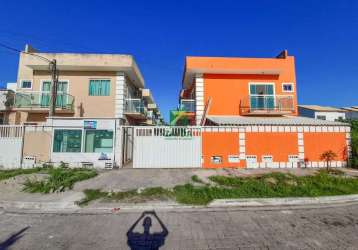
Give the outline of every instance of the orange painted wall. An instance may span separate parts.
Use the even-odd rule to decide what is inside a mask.
[[[258,71],[261,69],[266,70],[279,71],[279,75],[245,74],[204,74],[204,103],[205,105],[211,96],[212,102],[208,114],[211,115],[240,115],[239,108],[240,100],[246,99],[248,102],[249,90],[249,82],[260,82],[275,83],[275,95],[294,95],[295,116],[297,113],[297,93],[294,57],[290,56],[285,59],[267,58],[219,58],[191,57],[187,58],[187,70],[198,68],[213,68],[220,72],[224,72],[229,70]],[[294,82],[294,93],[282,92],[282,82]]]
[[[257,162],[262,162],[262,155],[273,155],[273,162],[288,162],[288,155],[298,155],[298,138],[297,133],[280,133],[274,132],[266,133],[250,132],[246,134],[246,155],[257,155]]]
[[[228,163],[228,155],[239,155],[239,132],[202,132],[202,152],[204,161],[203,166],[205,168],[211,168],[234,167],[243,167],[244,165],[242,161],[239,163]],[[222,164],[211,164],[211,156],[222,156]]]
[[[321,161],[320,156],[324,151],[331,150],[337,154],[336,161],[342,161],[346,160],[346,142],[345,133],[331,132],[327,133],[323,132],[316,133],[312,133],[306,132],[308,133],[304,133],[304,138],[305,158],[309,161]]]

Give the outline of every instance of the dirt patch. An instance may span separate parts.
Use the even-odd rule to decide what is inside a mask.
[[[9,189],[13,191],[15,190],[20,191],[21,191],[24,186],[23,185],[24,182],[28,179],[34,180],[38,180],[38,181],[46,179],[49,175],[48,174],[44,174],[39,173],[35,174],[28,174],[16,176],[5,180],[0,181],[0,191],[1,189],[3,193],[5,189],[6,190]]]

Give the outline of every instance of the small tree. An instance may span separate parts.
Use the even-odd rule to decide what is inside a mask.
[[[326,163],[326,167],[328,172],[330,165],[331,167],[331,161],[335,159],[337,157],[336,153],[331,150],[326,150],[328,151],[323,152],[320,157],[320,159],[325,161]]]

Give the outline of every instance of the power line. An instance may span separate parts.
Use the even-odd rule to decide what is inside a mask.
[[[52,77],[52,83],[51,90],[50,105],[49,116],[51,117],[55,115],[56,107],[57,89],[58,75],[57,64],[56,59],[51,60],[42,56],[24,51],[21,51],[17,49],[2,43],[0,43],[0,47],[2,47],[12,51],[14,51],[21,54],[22,53],[34,56],[39,58],[48,62]]]
[[[22,53],[31,55],[42,59],[48,61],[46,62],[52,63],[52,61],[47,58],[44,57],[36,54],[31,53],[24,51],[19,50],[15,48],[9,46],[0,42],[0,46],[7,49],[14,51],[18,53]]]

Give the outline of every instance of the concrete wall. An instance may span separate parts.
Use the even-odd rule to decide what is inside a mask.
[[[42,126],[35,127],[29,126],[31,127],[25,127],[24,140],[23,157],[35,157],[35,164],[41,164],[50,161],[50,154],[52,142],[52,128],[48,127],[40,127]]]
[[[116,84],[116,72],[93,72],[71,71],[61,71],[59,81],[63,80],[67,80],[69,88],[68,93],[75,97],[74,110],[75,112],[73,116],[76,117],[115,117],[115,106]],[[89,96],[89,83],[91,79],[110,79],[110,96]],[[41,91],[42,81],[50,80],[51,78],[48,72],[44,71],[34,71],[33,82],[33,91]]]
[[[68,70],[75,71],[101,71],[101,67],[105,71],[125,71],[134,83],[140,87],[144,87],[144,79],[133,57],[129,55],[109,54],[85,54],[63,53],[35,53],[38,55],[46,58],[50,60],[55,59],[57,60],[58,67],[60,71],[64,71]],[[33,70],[48,70],[48,62],[47,62],[40,58],[23,53],[20,54],[17,82],[19,84],[21,80],[31,79],[33,74]]]
[[[344,166],[350,153],[350,127],[346,126],[246,126],[242,127],[207,127],[203,128],[202,137],[203,168],[241,167],[263,168],[265,167],[276,168],[287,168],[298,167],[298,162],[306,162],[307,167],[325,167],[324,163],[320,158],[322,153],[328,150],[335,152],[337,156],[334,160],[332,166]],[[219,155],[222,159],[221,163],[212,162],[211,157]],[[239,156],[239,161],[229,162],[229,157]],[[249,163],[251,156],[257,157],[254,164]],[[267,162],[264,158],[268,156],[272,158],[272,162]]]
[[[293,105],[295,108],[293,115],[297,115],[297,94],[294,57],[290,56],[284,59],[254,58],[234,58],[188,57],[186,61],[186,67],[185,72],[189,72],[193,70],[202,71],[202,75],[198,74],[195,78],[193,84],[196,84],[196,95],[201,98],[197,99],[197,112],[200,115],[195,119],[200,120],[201,114],[210,97],[211,99],[211,105],[207,115],[241,115],[240,108],[240,103],[245,102],[249,103],[249,83],[274,83],[275,95],[293,96]],[[283,92],[282,87],[283,83],[293,83],[293,92]],[[235,71],[250,72],[259,72],[261,73],[226,73]],[[219,73],[206,73],[205,68],[212,72],[216,71]],[[264,75],[259,70],[267,71]]]

